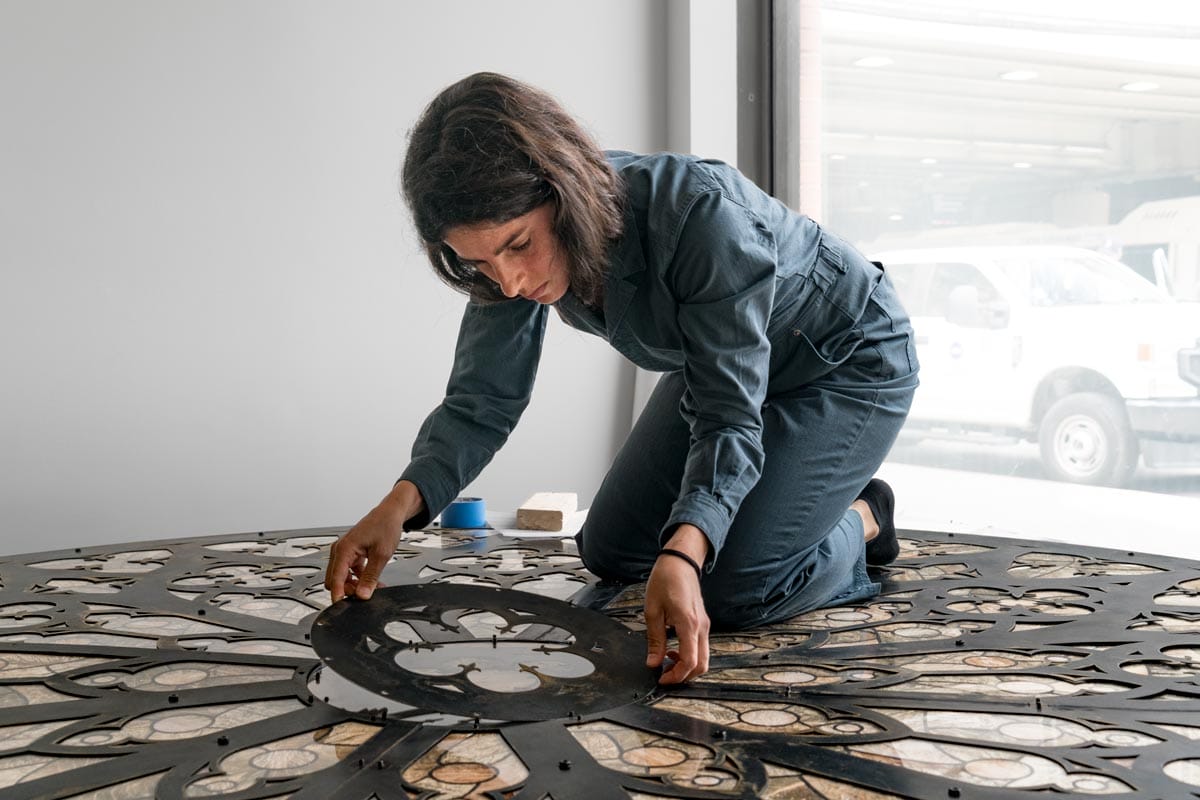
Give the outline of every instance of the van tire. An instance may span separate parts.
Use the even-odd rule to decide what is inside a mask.
[[[1127,484],[1137,465],[1139,453],[1137,440],[1131,429],[1123,404],[1115,398],[1100,393],[1077,393],[1065,396],[1054,403],[1043,418],[1039,431],[1039,444],[1043,465],[1051,478],[1072,483],[1119,487]]]

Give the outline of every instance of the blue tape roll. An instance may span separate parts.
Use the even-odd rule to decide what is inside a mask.
[[[481,528],[486,527],[485,504],[482,498],[475,498],[461,497],[453,501],[441,514],[441,527],[446,528]]]

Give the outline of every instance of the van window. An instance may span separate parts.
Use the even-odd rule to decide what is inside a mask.
[[[1040,256],[1036,258],[1012,258],[1000,260],[999,266],[1014,285],[1026,288],[1031,305],[1042,307],[1159,302],[1168,302],[1169,298],[1153,284],[1123,264],[1096,254],[1081,251],[1078,255],[1064,256]]]
[[[948,314],[951,294],[961,287],[972,287],[977,290],[979,304],[990,304],[1001,300],[1001,295],[993,283],[976,267],[970,264],[958,263],[941,263],[934,266],[928,298],[926,314],[944,317]]]
[[[1123,247],[1120,256],[1120,260],[1146,279],[1153,282],[1156,278],[1153,263],[1153,255],[1155,251],[1161,249],[1165,252],[1170,247],[1168,242],[1159,242],[1150,244],[1127,245]]]

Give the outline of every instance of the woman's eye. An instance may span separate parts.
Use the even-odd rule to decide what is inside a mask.
[[[522,251],[527,249],[530,245],[532,240],[525,240],[522,244],[518,245],[513,245],[510,249],[514,251]]]

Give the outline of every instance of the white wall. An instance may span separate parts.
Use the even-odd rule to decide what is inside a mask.
[[[605,146],[654,151],[665,146],[664,5],[641,0],[411,3],[393,2],[6,0],[0,14],[0,553],[28,552],[81,544],[352,523],[384,494],[406,462],[411,437],[444,390],[462,299],[435,281],[418,251],[395,186],[406,133],[424,103],[445,84],[478,69],[504,71],[546,88],[584,119]],[[509,445],[472,488],[497,508],[513,506],[535,489],[575,490],[588,502],[628,424],[632,371],[604,344],[553,321],[533,404]]]

